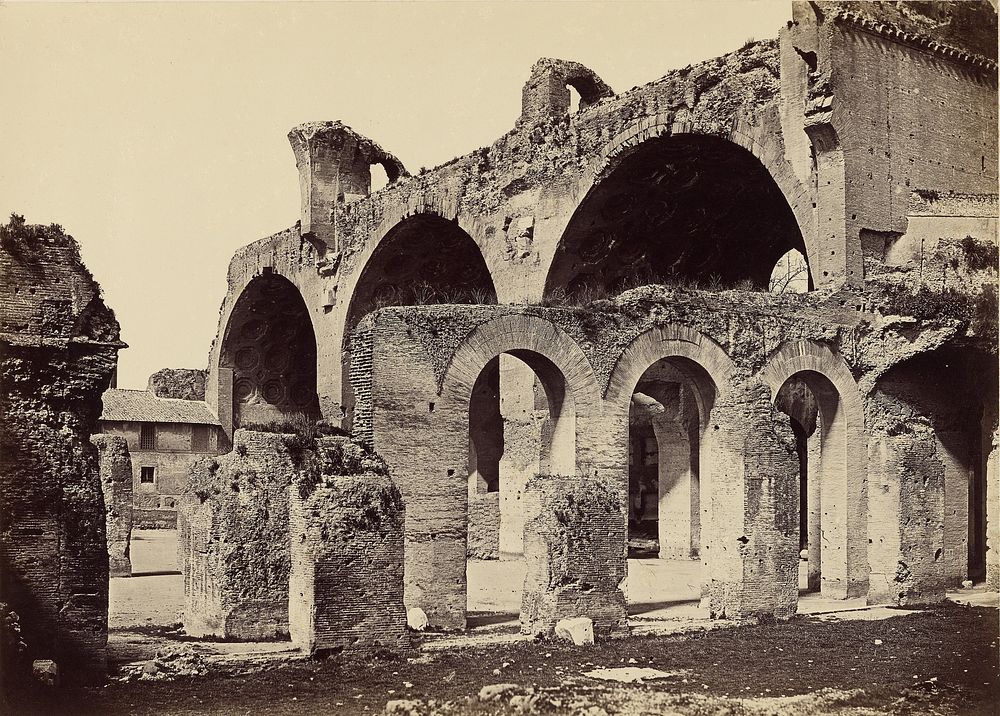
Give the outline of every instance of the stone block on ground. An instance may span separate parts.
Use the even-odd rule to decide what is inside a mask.
[[[522,692],[523,688],[517,684],[509,683],[502,683],[483,686],[478,693],[478,697],[480,701],[497,701],[514,694]]]
[[[526,573],[520,621],[522,634],[551,635],[560,619],[586,617],[592,620],[593,632],[598,638],[627,632],[626,601],[619,585],[626,575],[626,527],[624,491],[591,477],[572,477],[541,475],[530,480],[525,489],[525,510],[527,518],[524,535]]]
[[[403,536],[404,510],[399,490],[386,473],[385,464],[352,442],[331,438],[320,440],[315,464],[304,466],[290,494],[291,570],[289,581],[289,626],[293,641],[309,653],[406,649],[410,645],[403,599]]]
[[[590,644],[594,644],[594,636],[593,623],[591,619],[586,617],[563,619],[557,622],[555,629],[555,637],[571,641],[577,645]]]
[[[192,636],[215,636],[236,640],[254,641],[280,638],[288,636],[288,580],[290,561],[288,510],[289,487],[296,472],[292,452],[296,452],[297,436],[241,430],[235,432],[232,451],[219,457],[202,459],[192,467],[192,481],[178,504],[178,555],[184,578],[185,603],[183,621],[185,631]]]

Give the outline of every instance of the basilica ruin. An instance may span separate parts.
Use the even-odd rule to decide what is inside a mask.
[[[414,176],[388,151],[340,121],[304,123],[288,133],[301,183],[301,216],[290,228],[243,247],[233,257],[206,380],[205,402],[224,432],[228,454],[200,462],[178,507],[188,633],[246,640],[287,634],[309,651],[404,646],[406,612],[420,609],[434,628],[466,629],[468,559],[525,561],[519,626],[524,634],[550,634],[561,618],[590,617],[597,638],[628,634],[629,548],[699,565],[699,608],[715,619],[785,619],[796,613],[800,590],[877,605],[933,602],[968,581],[1000,586],[997,450],[997,14],[988,3],[796,2],[781,33],[618,94],[592,70],[572,61],[541,59],[529,70],[517,124],[493,144]],[[800,256],[799,291],[786,291],[788,256]],[[371,166],[384,168],[389,185],[372,193]],[[100,598],[88,603],[99,621]]]

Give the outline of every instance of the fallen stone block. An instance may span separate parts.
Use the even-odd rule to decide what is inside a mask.
[[[563,619],[557,622],[555,629],[555,637],[572,641],[575,645],[594,644],[593,621],[587,617],[579,617],[575,618]]]
[[[480,701],[497,701],[523,690],[519,685],[511,683],[501,683],[482,687],[479,692],[478,697]]]
[[[414,607],[407,611],[407,625],[412,631],[422,632],[428,627],[428,619],[424,611],[418,607]]]
[[[59,669],[57,663],[51,660],[35,660],[32,665],[32,674],[36,680],[45,685],[54,687],[59,685]]]

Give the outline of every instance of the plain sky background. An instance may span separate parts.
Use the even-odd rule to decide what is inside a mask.
[[[534,60],[545,56],[579,61],[596,71],[617,92],[655,80],[665,72],[736,49],[749,38],[775,37],[790,14],[790,0],[665,0],[658,2],[169,3],[65,4],[0,2],[0,220],[16,211],[30,223],[59,223],[81,243],[84,260],[103,287],[106,302],[115,310],[130,348],[120,353],[118,386],[144,388],[149,374],[162,367],[205,367],[226,286],[226,269],[234,249],[292,225],[298,218],[300,189],[286,131],[302,121],[340,119],[395,154],[414,173],[491,143],[512,127],[520,111],[520,93]]]

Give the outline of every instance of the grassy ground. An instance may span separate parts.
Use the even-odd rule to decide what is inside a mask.
[[[55,700],[14,705],[13,713],[102,714],[197,714],[381,713],[391,699],[413,700],[412,713],[507,713],[528,705],[535,712],[609,714],[674,713],[689,714],[938,714],[996,714],[1000,698],[997,610],[944,603],[919,613],[906,613],[885,620],[823,622],[803,616],[781,624],[750,626],[671,637],[636,637],[580,647],[556,642],[524,643],[381,658],[360,662],[328,660],[284,663],[256,673],[214,671],[207,676],[110,684],[102,688],[61,692]],[[596,667],[651,667],[676,674],[670,678],[634,685],[597,681],[581,674]],[[534,690],[535,698],[482,702],[476,697],[484,684],[516,683],[522,693]]]

